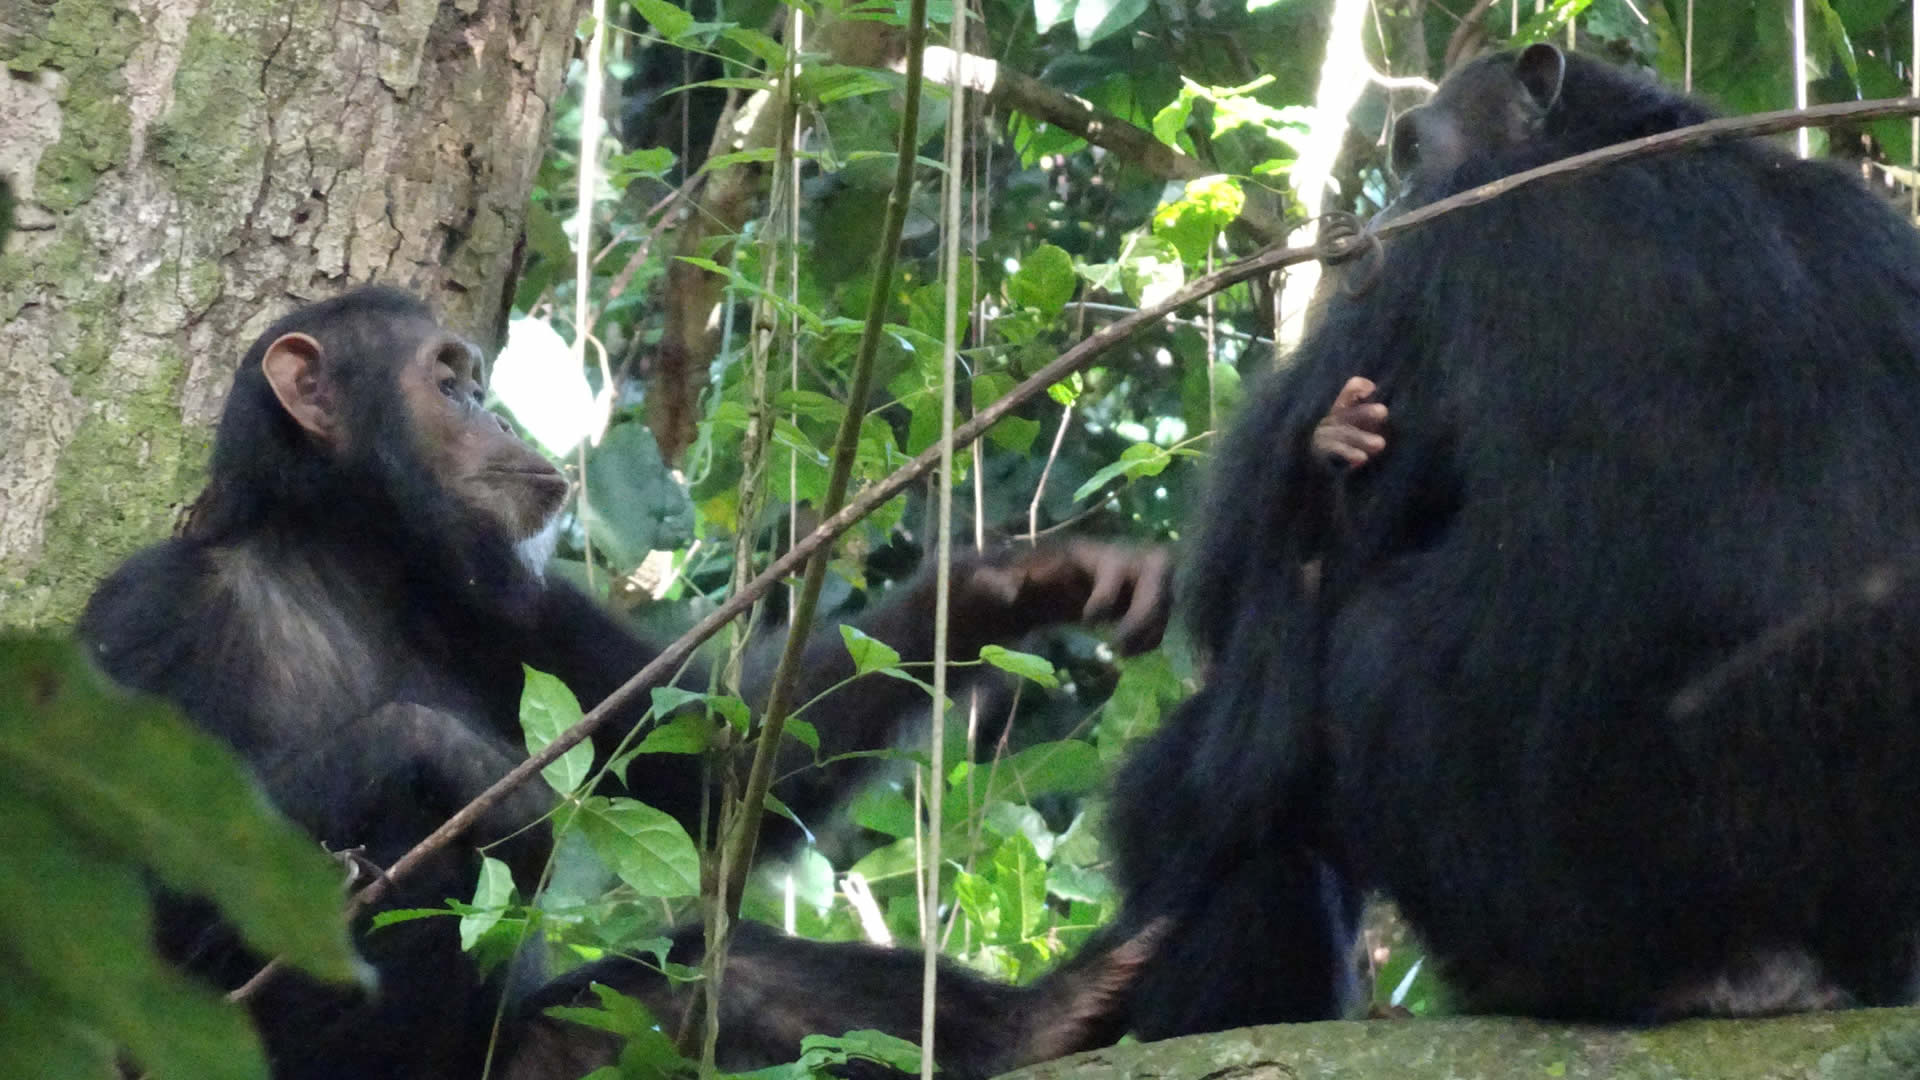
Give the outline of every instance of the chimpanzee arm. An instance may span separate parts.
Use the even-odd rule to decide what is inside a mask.
[[[1155,645],[1168,617],[1168,560],[1165,552],[1079,541],[1023,550],[1008,557],[964,560],[953,567],[949,656],[970,661],[985,644],[1015,641],[1034,629],[1082,619],[1115,621],[1122,650],[1138,651]],[[589,710],[659,653],[576,589],[554,583],[544,601],[538,631],[529,642],[527,662],[564,680]],[[820,734],[822,756],[888,746],[902,717],[919,716],[928,706],[923,689],[901,680],[875,674],[839,688],[808,712]],[[935,585],[932,575],[924,573],[853,624],[893,648],[910,664],[932,658]],[[700,785],[698,770],[677,754],[638,758],[628,769],[628,783],[638,797],[689,822],[698,814]],[[797,707],[853,676],[855,668],[836,625],[817,630],[802,658],[792,699]],[[781,789],[782,797],[802,817],[831,803],[856,768],[808,771],[800,782]],[[770,684],[778,649],[776,637],[750,653],[744,686],[747,698],[758,707]],[[634,706],[631,719],[608,724],[594,737],[602,755],[612,752],[649,704],[643,701]],[[978,668],[960,668],[949,687],[957,691],[978,674]],[[790,768],[806,761],[797,755]]]
[[[1083,619],[1115,622],[1120,648],[1131,653],[1156,644],[1166,619],[1168,562],[1164,551],[1131,549],[1084,541],[1020,550],[1002,558],[966,558],[952,567],[948,654],[953,661],[974,661],[983,645],[1015,642],[1034,629]],[[806,716],[818,728],[821,757],[891,745],[903,720],[918,721],[931,709],[925,689],[902,680],[874,674],[846,684],[812,705]],[[902,588],[896,596],[855,623],[860,630],[896,649],[908,664],[932,659],[936,579],[926,572]],[[798,707],[854,675],[854,664],[837,629],[828,628],[811,639],[801,661],[792,699]],[[866,762],[852,761],[800,772],[778,788],[779,795],[803,818],[826,807],[862,772]],[[772,679],[778,636],[749,665],[745,690],[756,703],[762,700]],[[948,691],[956,695],[984,673],[980,664],[950,669]],[[808,759],[795,745],[782,763],[784,773],[803,766]],[[913,672],[925,680],[929,673],[922,667]]]

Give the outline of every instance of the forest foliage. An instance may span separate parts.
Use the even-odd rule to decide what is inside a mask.
[[[763,561],[814,524],[832,430],[847,407],[863,410],[855,485],[881,477],[937,440],[943,229],[938,209],[947,88],[936,70],[920,115],[921,156],[898,273],[888,286],[878,394],[854,403],[844,393],[891,171],[902,83],[893,52],[905,3],[809,4],[796,76],[786,82],[788,5],[637,0],[611,19],[603,181],[594,190],[588,306],[606,363],[570,361],[581,116],[564,116],[535,198],[534,256],[520,285],[518,324],[611,420],[599,442],[548,447],[586,471],[585,499],[563,554],[573,572],[651,625],[683,626],[727,588],[732,537],[750,524]],[[1343,5],[1286,0],[1194,4],[1131,0],[990,0],[972,5],[972,53],[1033,81],[974,95],[964,136],[962,411],[988,404],[1089,332],[1307,224],[1292,175],[1316,146],[1335,146],[1325,211],[1376,212],[1392,195],[1383,134],[1455,54],[1549,39],[1650,71],[1735,113],[1792,107],[1795,36],[1787,3],[1600,0],[1372,3],[1361,22],[1362,87],[1349,111],[1321,107]],[[1087,631],[1069,630],[1028,646],[1059,674],[955,706],[943,828],[941,940],[947,954],[993,975],[1022,981],[1045,969],[1113,913],[1100,842],[1104,782],[1124,749],[1195,685],[1195,662],[1177,631],[1162,650],[1123,662]],[[1256,281],[1225,291],[1133,337],[957,453],[957,543],[1011,544],[1064,529],[1177,545],[1204,491],[1208,451],[1241,392],[1296,337],[1310,281]],[[844,822],[804,822],[817,839],[786,870],[757,877],[746,912],[814,937],[919,941],[912,778],[901,772],[859,794]],[[1894,2],[1811,0],[1803,36],[1810,103],[1902,94],[1909,78],[1910,11]],[[922,485],[868,518],[835,547],[827,610],[855,609],[931,550],[931,491]],[[754,337],[771,335],[776,435],[763,514],[740,522],[741,435],[756,404],[746,390]],[[1911,175],[1910,123],[1899,119],[1813,134],[1811,151],[1852,159],[1892,196]],[[791,84],[797,95],[797,206],[766,173],[778,146],[728,141],[742,112]],[[1386,921],[1372,937],[1380,1004],[1444,1011],[1444,991],[1419,972],[1417,951]],[[628,891],[566,897],[579,949],[632,948],[620,910],[648,887],[627,879]],[[646,397],[671,392],[672,363],[692,345],[697,416],[683,454]],[[673,328],[689,265],[720,282],[709,350]],[[755,169],[753,209],[733,232],[714,231],[700,199]],[[1069,95],[1106,123],[1099,133],[1060,114],[1053,95]],[[685,483],[634,489],[661,475],[663,444]],[[598,507],[597,473],[629,489]],[[531,415],[508,392],[495,382],[510,415]],[[777,595],[761,616],[776,625],[785,612]]]
[[[935,40],[965,10],[975,57],[991,58],[1001,77],[967,106],[958,232],[942,221],[939,202],[950,68],[930,64],[899,266],[879,287],[885,320],[870,397],[847,395],[896,158],[905,0],[628,0],[607,10],[598,65],[577,64],[533,198],[511,328],[491,380],[494,404],[578,480],[554,567],[665,640],[710,612],[739,580],[736,553],[758,570],[819,524],[835,429],[855,410],[854,490],[882,478],[939,440],[945,244],[960,244],[961,414],[987,406],[1087,334],[1309,223],[1293,181],[1309,155],[1325,153],[1330,195],[1320,208],[1370,215],[1392,196],[1383,133],[1459,51],[1550,39],[1654,72],[1737,113],[1794,105],[1795,35],[1785,0],[1376,0],[1351,24],[1331,0],[984,0],[930,4]],[[1177,628],[1163,648],[1124,661],[1093,631],[1075,628],[957,662],[1004,668],[1003,685],[951,704],[943,775],[929,778],[922,744],[872,751],[890,764],[834,821],[798,821],[809,841],[791,861],[755,872],[742,914],[821,940],[921,941],[925,784],[943,786],[938,921],[942,951],[991,976],[1024,982],[1056,963],[1114,913],[1101,839],[1105,785],[1119,757],[1197,683],[1197,662]],[[66,656],[10,642],[5,687],[32,687],[22,664],[53,690],[0,718],[0,757],[35,782],[9,794],[7,858],[30,861],[53,849],[23,832],[81,818],[77,864],[17,867],[0,881],[37,881],[40,898],[0,905],[0,958],[39,981],[9,980],[0,1044],[26,1046],[24,1020],[45,1016],[86,1057],[110,1042],[144,1051],[156,1075],[181,1075],[166,1038],[245,1040],[138,958],[145,873],[247,902],[226,910],[265,951],[351,978],[333,919],[337,874],[246,801],[230,760],[185,736],[139,774],[217,799],[129,791],[124,820],[69,806],[70,780],[31,769],[70,751],[107,767],[128,748],[43,746],[61,727],[32,717],[86,713],[68,697],[101,694]],[[955,546],[1007,546],[1073,533],[1178,545],[1204,493],[1208,453],[1247,381],[1273,365],[1299,330],[1311,281],[1255,279],[1135,335],[955,453]],[[718,829],[697,837],[637,798],[592,796],[592,754],[578,747],[542,773],[561,800],[559,853],[543,881],[518,881],[489,859],[474,895],[381,919],[457,918],[468,949],[501,964],[537,930],[560,967],[614,952],[665,960],[665,927],[694,919]],[[1811,102],[1900,95],[1908,87],[1913,15],[1896,0],[1806,0],[1804,63]],[[919,569],[933,546],[933,485],[923,481],[867,517],[834,544],[821,618],[855,612]],[[111,888],[128,917],[123,973],[150,991],[138,1000],[64,980],[59,922],[34,923],[54,893]],[[718,754],[752,736],[751,710],[722,680],[703,690],[653,690],[656,722],[629,753]],[[1848,158],[1891,193],[1914,177],[1912,125],[1902,119],[1814,135],[1813,152]],[[1381,1005],[1444,1011],[1444,992],[1418,971],[1418,953],[1383,923],[1370,943]],[[221,882],[165,835],[129,856],[127,842],[156,817],[260,842]],[[631,1037],[625,1072],[645,1074],[678,1052],[629,1001],[569,1015]],[[559,681],[530,671],[522,718],[534,752],[581,718]],[[794,1076],[863,1056],[911,1065],[912,1047],[858,1033],[811,1043]],[[1354,47],[1365,62],[1352,108],[1326,109],[1324,67]],[[888,647],[848,631],[859,670],[925,682]],[[771,415],[763,491],[751,490],[748,430]],[[758,633],[786,622],[790,594],[777,588],[752,616]],[[819,717],[801,705],[784,734],[817,753]],[[120,722],[144,738],[174,721],[142,712]],[[752,392],[755,350],[769,363],[770,390]],[[794,129],[766,120],[790,94]],[[236,1059],[231,1076],[260,1075],[257,1055]],[[582,106],[597,74],[598,121]],[[1358,43],[1328,38],[1357,25]]]

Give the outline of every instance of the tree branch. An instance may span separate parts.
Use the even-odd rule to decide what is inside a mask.
[[[1153,176],[1165,180],[1189,180],[1215,174],[1220,171],[1164,143],[1153,134],[1077,96],[1052,87],[1032,77],[984,57],[968,54],[959,59],[959,83],[963,88],[984,96],[991,104],[1016,111],[1070,133],[1104,149]],[[1247,201],[1238,223],[1258,242],[1268,244],[1282,241],[1288,232],[1285,222],[1254,200]],[[954,86],[955,53],[949,48],[936,46],[925,49],[925,76],[939,85]]]

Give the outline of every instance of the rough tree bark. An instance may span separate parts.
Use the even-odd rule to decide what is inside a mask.
[[[489,340],[503,327],[527,198],[574,42],[582,0],[0,0],[0,175],[11,179],[20,201],[16,231],[0,256],[0,626],[58,626],[71,620],[96,580],[132,550],[164,534],[201,480],[210,431],[241,348],[273,319],[296,304],[374,280],[414,288],[434,301],[454,325]]]
[[[1874,1009],[1745,1020],[1701,1020],[1641,1029],[1567,1025],[1498,1017],[1390,1020],[1277,1025],[1113,1047],[1062,1059],[1010,1073],[1002,1080],[1331,1080],[1453,1080],[1464,1077],[1493,1080],[1906,1080],[1920,1074],[1920,1009]]]

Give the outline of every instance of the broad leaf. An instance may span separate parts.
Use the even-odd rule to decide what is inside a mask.
[[[682,825],[670,815],[630,798],[588,797],[575,821],[597,854],[623,882],[643,896],[667,898],[694,895],[699,887],[699,858],[693,843]]]
[[[1042,244],[1022,258],[1019,270],[1006,280],[1009,299],[1016,304],[1038,308],[1047,318],[1057,316],[1072,297],[1077,286],[1072,259],[1065,251],[1051,244]]]
[[[339,910],[340,868],[304,833],[268,804],[244,763],[222,744],[194,729],[163,703],[132,697],[107,683],[73,645],[44,639],[0,637],[0,770],[7,790],[59,821],[65,847],[93,843],[105,858],[152,869],[165,884],[183,893],[212,897],[255,949],[330,980],[364,978],[365,970],[354,957]]]
[[[901,659],[899,652],[886,644],[871,637],[850,624],[841,624],[840,631],[847,649],[855,664],[857,673],[864,674],[898,667]]]
[[[989,645],[980,649],[979,658],[992,666],[1011,673],[1050,689],[1057,689],[1060,684],[1052,663],[1043,657],[1032,654],[1010,650],[997,645]]]
[[[524,666],[524,684],[520,707],[520,718],[528,754],[537,754],[561,734],[581,721],[583,713],[574,694],[558,678]],[[542,770],[542,776],[553,789],[563,794],[572,792],[584,783],[592,771],[595,750],[590,740],[584,740],[563,753],[561,757]]]
[[[483,860],[470,911],[460,918],[460,936],[463,950],[472,950],[481,937],[498,924],[513,898],[514,886],[511,870],[504,862],[489,856]]]

